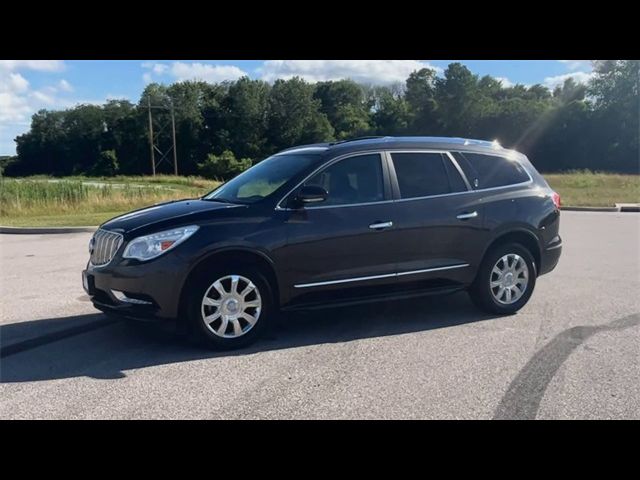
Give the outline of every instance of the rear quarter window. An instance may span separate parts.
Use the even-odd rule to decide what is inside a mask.
[[[517,184],[531,180],[523,166],[517,161],[499,155],[481,154],[465,152],[452,152],[452,153],[474,189],[492,188]]]

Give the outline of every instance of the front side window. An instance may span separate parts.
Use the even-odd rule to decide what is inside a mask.
[[[294,177],[301,173],[319,159],[319,154],[282,154],[269,157],[235,177],[204,197],[205,200],[214,200],[232,203],[251,204],[259,201],[270,195]]]
[[[395,153],[391,154],[400,192],[401,198],[415,198],[439,195],[457,192],[466,191],[466,186],[459,174],[452,165],[446,165],[450,160],[439,153]]]
[[[305,186],[309,185],[320,186],[328,192],[328,197],[321,205],[343,205],[369,203],[384,200],[383,175],[380,154],[366,154],[350,157],[339,161],[320,172],[305,182]]]
[[[529,180],[529,176],[522,165],[518,161],[512,160],[502,156],[481,154],[465,152],[455,152],[453,154],[472,186],[476,189],[492,188],[511,185],[525,182]]]

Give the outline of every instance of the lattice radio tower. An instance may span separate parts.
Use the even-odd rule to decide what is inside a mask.
[[[148,111],[149,133],[150,156],[152,171],[152,175],[155,176],[157,167],[161,165],[164,161],[170,162],[169,157],[172,153],[174,170],[174,174],[178,175],[177,153],[176,142],[175,119],[173,103],[168,106],[151,106],[150,97],[148,97]],[[172,139],[172,144],[163,152],[160,147],[160,135],[167,127],[168,123],[160,124],[159,120],[153,118],[152,109],[169,110],[170,112]],[[160,159],[156,161],[156,151]],[[154,129],[154,124],[156,128]]]

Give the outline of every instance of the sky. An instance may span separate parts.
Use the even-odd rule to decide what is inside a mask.
[[[465,64],[472,72],[481,76],[490,75],[502,81],[503,86],[543,84],[552,89],[570,76],[578,82],[586,82],[592,74],[591,62],[587,60],[342,60],[177,60],[72,60],[0,60],[0,155],[15,155],[15,137],[29,130],[31,115],[41,109],[65,109],[81,103],[101,104],[110,98],[127,99],[136,103],[146,84],[153,82],[169,84],[177,81],[194,79],[216,82],[236,79],[244,75],[272,82],[277,79],[299,76],[311,82],[349,78],[362,83],[375,84],[389,84],[404,81],[412,71],[425,67],[434,68],[440,75],[449,63],[456,61]]]

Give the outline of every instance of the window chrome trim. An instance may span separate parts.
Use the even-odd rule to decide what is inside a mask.
[[[378,150],[354,152],[338,157],[319,167],[282,197],[275,207],[275,211],[296,211],[296,209],[286,208],[279,206],[290,194],[311,177],[323,169],[343,159],[362,154],[380,153],[383,157],[388,154],[390,158],[392,153],[435,153],[446,154],[453,162],[463,176],[463,179],[470,190],[459,192],[453,192],[444,194],[407,198],[402,198],[373,202],[338,205],[314,206],[304,210],[350,207],[421,200],[482,192],[488,192],[533,184],[533,178],[526,166],[517,158],[511,159],[497,153],[471,152],[485,155],[501,157],[513,162],[517,162],[523,169],[530,179],[524,182],[496,187],[492,187],[480,189],[473,189],[453,156],[450,150],[408,150],[402,149],[398,150],[388,149],[384,150]]]
[[[470,265],[466,263],[462,264],[458,264],[440,267],[410,271],[400,272],[378,275],[359,277],[328,281],[299,284],[294,285],[295,288],[304,288],[322,286],[354,282],[378,279],[397,277],[416,274],[433,272],[437,271],[454,269],[467,267]]]
[[[473,188],[470,183],[464,172],[457,161],[453,156],[450,151],[446,151],[448,152],[445,152],[450,161],[454,166],[463,180],[467,188],[467,191],[473,191]]]

